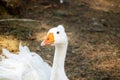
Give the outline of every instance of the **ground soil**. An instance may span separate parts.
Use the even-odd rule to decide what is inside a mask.
[[[20,14],[16,16],[12,15],[8,16],[3,15],[4,17],[2,18],[14,18],[31,19],[35,21],[0,21],[0,49],[5,48],[6,48],[12,52],[17,52],[18,50],[18,46],[20,42],[24,45],[26,45],[30,47],[31,51],[33,51],[39,54],[45,60],[51,65],[52,64],[54,49],[53,47],[41,47],[40,44],[49,29],[56,26],[60,24],[64,25],[69,39],[69,43],[66,60],[65,64],[65,68],[67,75],[68,76],[70,80],[120,80],[120,1],[118,0],[70,0],[66,0],[66,3],[62,4],[53,3],[51,4],[44,4],[42,3],[38,0],[31,0],[31,2],[30,2],[26,5],[24,10],[20,11]]]

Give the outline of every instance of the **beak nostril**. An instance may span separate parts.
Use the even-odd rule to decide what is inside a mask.
[[[49,33],[45,38],[42,44],[40,45],[46,45],[55,43],[54,42],[54,38],[53,33]]]
[[[49,40],[49,38],[46,39]]]

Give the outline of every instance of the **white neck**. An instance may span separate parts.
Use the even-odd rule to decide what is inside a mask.
[[[65,73],[64,68],[64,64],[66,55],[67,47],[67,43],[63,45],[56,45],[55,48],[55,52],[53,64],[52,71],[51,75],[50,80],[68,80],[68,79]]]

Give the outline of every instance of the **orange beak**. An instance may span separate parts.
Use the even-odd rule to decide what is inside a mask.
[[[42,41],[41,46],[52,44],[54,43],[54,37],[53,33],[49,33],[46,38]]]

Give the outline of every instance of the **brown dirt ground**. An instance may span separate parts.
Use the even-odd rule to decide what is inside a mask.
[[[49,29],[60,24],[64,25],[69,38],[69,43],[67,55],[66,62],[65,66],[67,75],[68,76],[70,80],[120,80],[120,1],[118,0],[69,0],[64,4],[42,5],[40,1],[38,0],[31,0],[34,2],[31,2],[27,5],[25,10],[21,11],[21,15],[13,16],[6,16],[10,18],[12,17],[15,18],[27,18],[32,19],[37,21],[6,21],[0,22],[0,50],[3,47],[8,49],[12,52],[14,52],[18,51],[18,46],[21,41],[23,45],[26,45],[30,47],[31,51],[37,52],[40,55],[49,63],[52,64],[54,49],[53,47],[42,47],[39,45]]]

